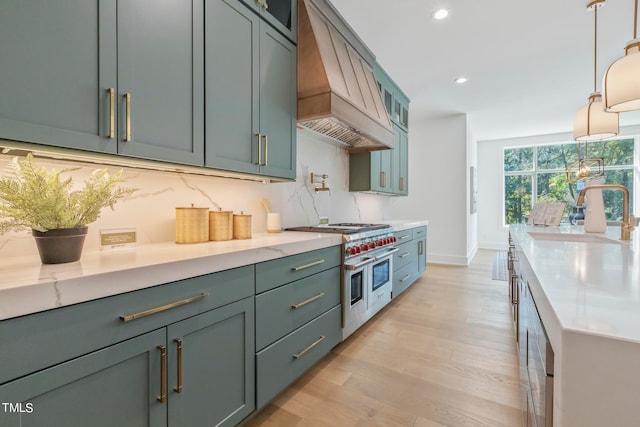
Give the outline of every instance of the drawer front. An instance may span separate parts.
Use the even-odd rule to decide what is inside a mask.
[[[331,310],[261,351],[257,353],[256,361],[257,365],[256,373],[257,377],[257,409],[262,407],[313,365],[329,353],[332,348],[340,342],[341,338],[340,318],[341,314],[340,305]]]
[[[261,349],[334,307],[340,303],[340,267],[333,268],[263,293],[256,297],[256,349]]]
[[[418,271],[417,260],[408,264],[399,270],[394,272],[393,277],[393,281],[392,290],[394,299],[402,292],[411,284],[416,280]]]
[[[413,233],[412,229],[407,229],[409,230],[398,231],[400,232],[395,232],[394,235],[396,237],[397,241],[398,244],[402,244],[411,241],[413,238]]]
[[[180,320],[253,295],[254,289],[254,270],[253,265],[192,278],[102,299],[60,308],[0,322],[0,358],[3,362],[0,368],[0,384],[12,379],[70,359],[161,327]],[[165,309],[136,319],[135,315],[161,308]],[[127,316],[134,316],[133,320],[123,321]]]
[[[393,265],[394,271],[396,271],[402,268],[411,262],[417,259],[417,255],[415,246],[413,241],[409,241],[396,246],[400,249],[394,255]]]
[[[413,239],[419,239],[424,238],[427,234],[427,227],[425,226],[421,227],[420,227],[412,229],[413,233]]]
[[[331,268],[341,264],[341,246],[330,247],[303,253],[256,264],[256,293],[260,293],[274,288]]]

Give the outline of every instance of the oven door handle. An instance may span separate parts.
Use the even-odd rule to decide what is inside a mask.
[[[377,256],[373,259],[376,260],[380,260],[394,253],[399,251],[399,248],[392,248],[390,249],[382,255]]]
[[[372,258],[367,258],[363,261],[359,263],[355,264],[344,264],[344,268],[347,270],[351,271],[356,270],[364,266],[373,262],[378,258],[374,257]]]

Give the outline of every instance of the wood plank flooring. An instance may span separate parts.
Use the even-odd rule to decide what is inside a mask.
[[[514,330],[510,318],[507,282],[491,280],[491,273],[494,251],[482,251],[477,254],[469,267],[456,267],[429,265],[426,273],[406,291],[280,395],[245,425],[249,427],[260,426],[360,427],[369,426],[457,427],[466,426],[521,426],[518,364]]]

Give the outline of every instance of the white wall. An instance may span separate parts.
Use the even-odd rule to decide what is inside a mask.
[[[409,135],[409,196],[392,199],[392,212],[394,218],[407,219],[429,219],[428,242],[428,258],[430,262],[465,265],[469,264],[467,239],[468,221],[468,160],[466,115],[461,114],[444,117],[436,120],[420,121],[412,120]]]
[[[508,227],[504,226],[503,209],[504,191],[503,152],[504,148],[510,147],[565,143],[573,141],[572,133],[559,133],[518,138],[484,141],[478,142],[478,170],[479,192],[478,225],[478,244],[480,248],[497,249],[507,249]],[[638,148],[636,142],[636,179],[633,212],[640,212],[640,182],[638,181],[640,173]],[[640,125],[621,128],[619,136],[634,136],[640,134]]]
[[[348,155],[345,150],[311,137],[303,131],[298,131],[297,182],[266,184],[250,181],[127,168],[123,172],[127,181],[124,185],[140,189],[130,197],[116,204],[115,211],[104,209],[99,220],[90,225],[85,250],[98,250],[98,230],[104,228],[136,227],[138,234],[138,244],[171,241],[175,240],[175,208],[193,205],[197,207],[220,208],[252,214],[253,233],[266,232],[266,213],[259,201],[264,197],[270,201],[273,211],[282,212],[283,227],[317,224],[319,216],[328,216],[331,221],[372,222],[392,219],[390,197],[348,192]],[[28,231],[0,235],[0,256],[37,255],[36,244]],[[37,159],[38,164],[59,169],[70,166],[82,168],[72,173],[75,182],[80,186],[85,177],[98,166],[91,164],[83,164]],[[332,191],[315,193],[309,181],[310,172],[330,175],[326,183]],[[4,172],[11,157],[0,155],[0,173]],[[113,172],[119,168],[109,167]]]

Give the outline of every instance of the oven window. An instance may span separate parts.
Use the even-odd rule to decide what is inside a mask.
[[[375,290],[389,282],[390,272],[390,259],[388,258],[383,261],[372,265],[372,290]]]
[[[364,278],[363,280],[364,273],[363,269],[359,272],[352,274],[350,278],[351,284],[350,303],[352,306],[363,298],[363,286]]]

